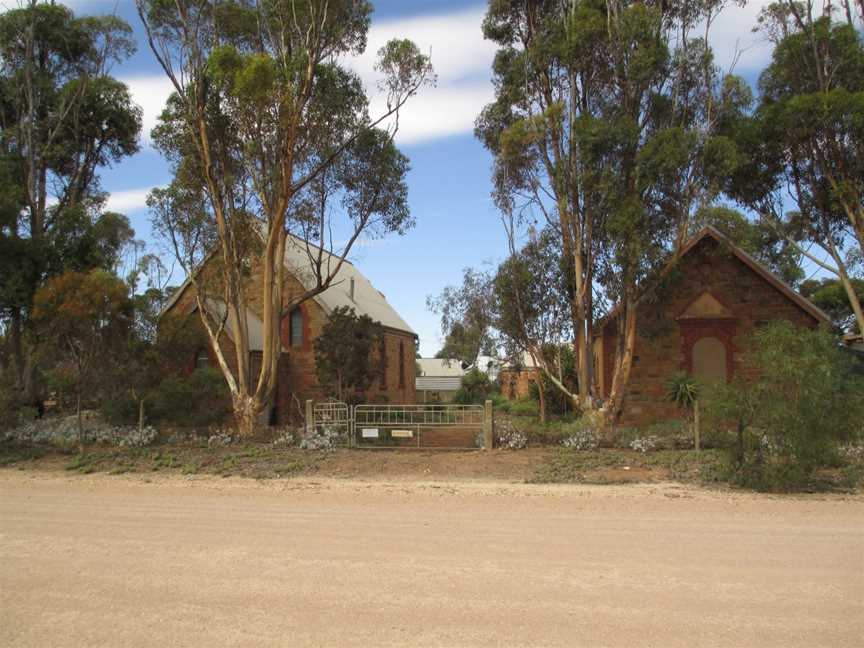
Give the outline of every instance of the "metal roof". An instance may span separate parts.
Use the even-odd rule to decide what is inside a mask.
[[[374,320],[389,328],[410,333],[416,337],[416,333],[401,317],[387,301],[384,295],[372,286],[371,282],[349,261],[345,260],[342,264],[328,289],[313,298],[328,315],[341,306],[353,307],[358,315],[367,315]],[[289,234],[286,241],[285,260],[286,270],[291,274],[308,290],[312,289],[316,282],[314,264],[320,256],[323,274],[328,274],[337,267],[340,258]],[[160,316],[172,308],[191,283],[188,276],[181,286],[175,291],[162,310]]]
[[[432,377],[418,376],[415,380],[415,386],[417,391],[457,391],[461,386],[461,377]]]
[[[422,358],[417,360],[421,376],[436,377],[461,377],[467,372],[462,368],[461,361],[454,359],[426,358]]]

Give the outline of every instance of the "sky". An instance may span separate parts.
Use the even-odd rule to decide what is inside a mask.
[[[392,37],[409,38],[431,56],[437,77],[437,86],[423,89],[402,111],[396,143],[412,162],[408,178],[409,204],[416,226],[403,236],[391,236],[356,248],[351,259],[419,335],[421,354],[431,357],[443,343],[438,317],[426,309],[426,297],[438,294],[447,285],[460,284],[464,268],[496,265],[506,256],[506,237],[491,198],[491,156],[473,135],[473,122],[485,104],[492,100],[491,67],[495,45],[483,40],[481,26],[486,3],[467,0],[379,0],[375,5],[366,54],[350,62],[370,91],[374,92],[376,76],[372,67],[377,49]],[[170,85],[147,46],[132,0],[69,0],[65,3],[78,14],[116,13],[132,25],[140,47],[135,55],[111,72],[127,84],[143,112],[144,125],[140,153],[101,173],[103,189],[110,193],[108,208],[128,215],[138,237],[153,251],[160,251],[153,238],[145,199],[150,189],[170,182],[169,167],[149,143],[149,133],[170,92]],[[733,5],[713,24],[711,39],[718,65],[728,71],[738,49],[742,52],[733,71],[753,83],[770,58],[770,46],[750,31],[765,0],[754,0],[742,8]],[[14,0],[4,0],[0,6],[16,6]],[[162,256],[171,266],[167,253]]]

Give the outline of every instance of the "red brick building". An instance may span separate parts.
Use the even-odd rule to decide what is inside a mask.
[[[758,327],[775,320],[787,320],[801,326],[813,328],[831,323],[827,315],[713,228],[706,228],[688,241],[678,264],[666,278],[655,302],[641,306],[637,318],[637,337],[631,374],[620,422],[622,426],[642,427],[658,422],[680,418],[680,411],[667,399],[666,382],[674,373],[684,371],[700,379],[727,380],[747,368],[742,366],[741,341]],[[594,343],[594,366],[600,395],[604,398],[610,395],[617,338],[617,316],[615,311],[597,327]]]
[[[270,420],[274,423],[285,423],[300,419],[302,405],[306,399],[322,400],[329,396],[322,391],[317,382],[313,343],[333,311],[342,306],[352,307],[358,315],[366,315],[383,325],[385,333],[383,343],[375,353],[373,361],[379,368],[378,375],[365,395],[367,402],[415,403],[415,354],[417,335],[392,307],[386,299],[352,263],[345,261],[329,289],[301,304],[284,318],[281,331],[282,351],[279,363],[278,390]],[[299,239],[288,237],[285,256],[286,276],[284,290],[286,302],[314,285],[314,273],[305,243]],[[247,316],[250,350],[250,371],[254,377],[260,371],[263,326],[260,317],[259,264],[253,261],[248,297],[250,301]],[[185,320],[189,325],[201,329],[199,339],[206,340],[198,314],[193,286],[188,279],[175,293],[163,311],[162,317],[171,314],[192,315]],[[190,368],[218,365],[208,342],[188,351]],[[227,361],[236,367],[232,332],[227,325],[220,342]],[[324,252],[323,267],[335,267],[339,260]],[[225,306],[213,301],[210,305],[217,310]]]

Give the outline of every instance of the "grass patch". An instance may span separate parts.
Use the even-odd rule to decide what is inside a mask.
[[[45,456],[46,450],[38,446],[20,446],[16,445],[2,444],[0,447],[0,466],[8,466],[27,461],[37,460]]]
[[[535,468],[534,474],[528,481],[534,483],[603,483],[635,481],[626,477],[626,470],[655,471],[660,477],[684,481],[713,481],[722,457],[718,451],[707,450],[698,454],[693,451],[678,451],[670,450],[643,453],[628,450],[602,449],[583,451],[566,448],[558,448],[542,463]]]

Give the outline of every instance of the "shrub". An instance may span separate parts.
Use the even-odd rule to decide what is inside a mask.
[[[630,444],[631,448],[644,454],[644,453],[655,450],[657,446],[657,438],[654,436],[648,436],[646,437],[640,437],[633,440]]]
[[[572,448],[578,450],[591,450],[598,447],[602,438],[603,426],[602,415],[598,412],[587,413],[575,421],[565,426],[566,435],[562,442],[563,447]]]
[[[495,393],[495,386],[490,380],[487,374],[475,368],[473,368],[462,377],[460,387],[454,395],[453,399],[453,403],[466,405],[473,404],[481,404]]]
[[[187,377],[169,377],[163,380],[157,388],[151,392],[147,401],[146,415],[149,421],[156,423],[174,425],[181,427],[205,427],[222,422],[232,412],[224,377],[217,369],[208,368],[194,371]]]
[[[536,401],[529,399],[519,399],[519,400],[511,402],[510,409],[510,414],[517,416],[530,416],[535,417],[539,415],[539,406]]]
[[[511,420],[503,420],[499,422],[496,420],[495,429],[495,445],[500,448],[516,450],[525,448],[528,444],[528,436],[517,428]]]
[[[736,439],[733,451],[734,480],[759,488],[785,488],[806,483],[818,468],[831,465],[837,461],[840,444],[854,441],[860,434],[861,421],[864,417],[864,384],[851,370],[848,358],[839,350],[836,339],[826,331],[801,329],[786,322],[777,322],[761,329],[747,342],[745,360],[756,376],[750,379],[739,376],[729,384],[715,385],[706,396],[706,413],[717,426],[734,429]]]

